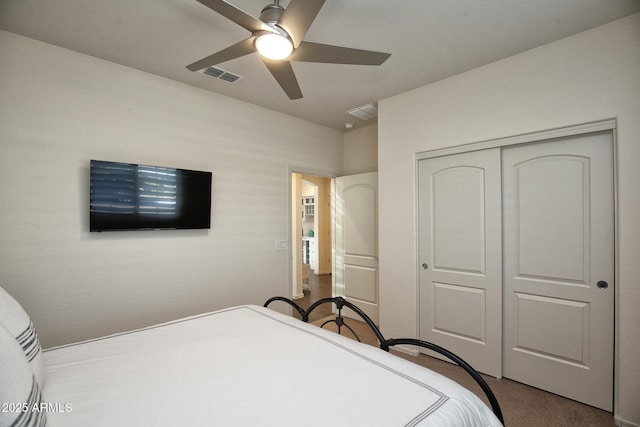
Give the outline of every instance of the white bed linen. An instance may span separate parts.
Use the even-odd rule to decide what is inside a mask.
[[[49,405],[48,426],[278,426],[368,426],[501,426],[487,406],[472,393],[445,377],[393,355],[258,306],[241,306],[179,320],[161,325],[51,349],[44,351],[46,383],[42,394]]]

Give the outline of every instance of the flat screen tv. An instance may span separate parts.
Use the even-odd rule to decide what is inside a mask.
[[[211,172],[105,161],[91,160],[90,165],[90,231],[147,230],[170,229],[209,229],[211,224],[211,194],[212,176]]]

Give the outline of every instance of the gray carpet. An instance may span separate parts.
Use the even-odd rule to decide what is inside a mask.
[[[607,412],[507,379],[498,380],[492,377],[482,375],[496,396],[503,412],[506,426],[513,427],[569,427],[573,426],[588,427],[614,427],[613,415]],[[398,351],[392,350],[394,354],[447,376],[477,394],[488,404],[483,392],[471,377],[461,368],[453,364],[431,357],[422,354],[416,357]],[[353,328],[363,342],[377,347],[378,343],[374,335],[365,323],[353,320],[347,318],[346,323]],[[325,329],[338,332],[334,323],[326,324]],[[332,317],[328,317],[311,323],[318,326]],[[343,327],[341,334],[353,338],[349,331]]]

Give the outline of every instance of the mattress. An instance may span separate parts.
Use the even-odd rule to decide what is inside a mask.
[[[441,375],[376,348],[349,339],[259,306],[239,306],[133,331],[49,349],[44,352],[45,372],[44,400],[48,403],[48,426],[54,426],[300,426],[477,426],[502,426],[489,408],[471,392]]]

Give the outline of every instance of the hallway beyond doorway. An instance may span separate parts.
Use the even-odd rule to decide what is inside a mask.
[[[309,280],[309,289],[304,291],[304,297],[294,300],[302,309],[306,310],[315,302],[323,298],[328,298],[332,297],[332,274],[324,274],[318,275],[311,273]],[[324,304],[316,308],[309,317],[309,323],[331,315],[332,305]],[[297,313],[294,312],[294,317],[299,317]]]

